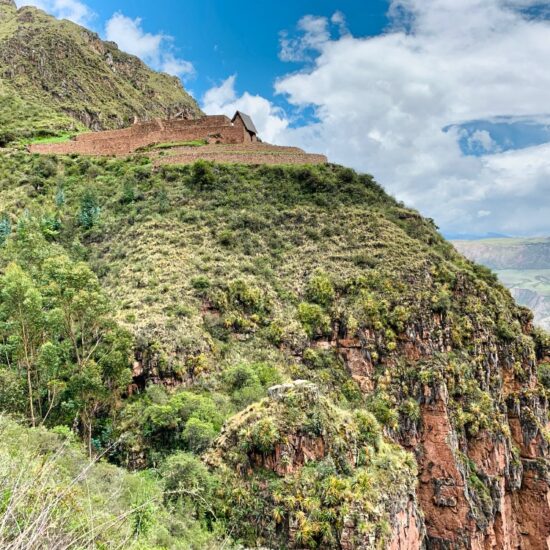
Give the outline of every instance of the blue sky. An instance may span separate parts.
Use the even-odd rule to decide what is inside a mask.
[[[386,13],[389,5],[387,0],[350,1],[306,0],[271,2],[254,2],[247,0],[185,0],[181,2],[158,0],[154,3],[141,0],[122,0],[115,2],[104,0],[90,0],[88,3],[98,15],[96,25],[101,30],[105,27],[100,23],[108,20],[115,10],[133,19],[141,18],[144,31],[155,34],[161,32],[174,37],[174,47],[178,55],[192,62],[196,71],[195,78],[186,78],[186,84],[199,98],[211,87],[233,74],[238,74],[238,89],[249,90],[264,96],[271,96],[273,92],[273,81],[276,76],[299,68],[299,64],[284,63],[279,58],[279,33],[285,30],[292,32],[300,18],[307,14],[330,16],[339,10],[344,10],[350,30],[357,35],[379,34],[388,23]]]
[[[96,30],[103,37],[117,42],[122,49],[138,56],[154,68],[178,75],[206,112],[232,114],[236,108],[250,113],[265,140],[280,144],[291,144],[328,155],[330,160],[372,173],[392,195],[433,218],[446,233],[502,233],[514,235],[550,235],[550,94],[550,0],[304,0],[272,2],[241,0],[187,0],[182,2],[131,0],[17,0],[19,5],[32,3],[59,17],[66,17]]]

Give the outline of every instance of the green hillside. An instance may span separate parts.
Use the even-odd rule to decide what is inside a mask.
[[[117,127],[138,116],[160,116],[176,108],[199,109],[173,78],[157,74],[84,29],[31,8],[15,9],[9,0],[0,0],[0,118],[0,308],[0,548],[130,548],[139,550],[247,548],[348,550],[393,548],[462,549],[488,547],[544,548],[550,532],[548,400],[550,396],[550,338],[532,325],[532,313],[517,304],[492,271],[465,258],[439,234],[433,222],[389,196],[372,177],[332,163],[313,166],[223,164],[198,161],[193,164],[154,166],[148,157],[35,156],[13,140],[61,138],[84,127]]]
[[[200,466],[192,456],[210,455],[209,483],[218,488],[196,515],[203,536],[230,536],[251,545],[256,542],[288,544],[287,520],[302,517],[298,535],[312,547],[333,547],[342,536],[347,506],[353,502],[368,519],[368,532],[383,544],[389,540],[395,506],[408,500],[414,489],[415,460],[396,445],[402,425],[419,423],[422,385],[444,380],[450,391],[450,413],[460,437],[473,437],[481,430],[507,437],[501,414],[499,373],[488,387],[478,377],[485,359],[469,352],[480,331],[513,358],[534,353],[540,336],[521,334],[526,317],[490,272],[465,260],[437,234],[433,224],[389,198],[371,178],[341,167],[253,167],[203,164],[154,170],[146,158],[113,159],[34,157],[22,152],[4,152],[0,164],[2,219],[0,331],[2,335],[0,405],[4,410],[49,426],[76,427],[90,453],[107,452],[112,461],[132,469],[157,468],[169,459],[191,461],[182,471]],[[284,481],[261,469],[245,482],[238,474],[298,434],[323,438],[323,453],[306,469],[290,470]],[[372,368],[369,385],[343,358],[338,341],[363,338]],[[407,351],[411,329],[432,324],[429,341],[447,338],[446,348],[419,361]],[[281,401],[266,398],[270,386],[301,379],[309,380],[321,397],[311,397],[298,385]],[[225,421],[231,422],[234,442],[228,446],[217,438]],[[335,484],[334,503],[321,504],[327,482]],[[251,406],[263,412],[241,419],[241,411]],[[374,481],[366,494],[359,488],[365,475]],[[347,450],[361,446],[364,458],[351,458]],[[526,362],[522,376],[533,376],[532,363]],[[298,495],[317,503],[311,509]],[[257,483],[271,487],[267,493],[258,490]],[[194,500],[182,497],[185,511]],[[239,506],[229,506],[238,496],[243,500]],[[293,423],[276,424],[287,415]]]
[[[0,80],[0,144],[16,139],[70,133],[88,128],[96,130],[122,127],[132,123],[135,118],[166,117],[186,109],[191,116],[200,114],[197,104],[185,91],[177,78],[152,71],[137,58],[120,51],[114,43],[101,41],[97,35],[67,20],[60,21],[33,7],[24,7],[17,10],[10,1],[0,3]]]

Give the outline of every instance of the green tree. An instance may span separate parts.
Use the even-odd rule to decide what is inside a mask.
[[[88,189],[83,195],[80,202],[80,209],[78,215],[78,221],[80,225],[86,229],[91,229],[98,222],[101,211],[97,198],[94,192]]]
[[[99,412],[113,404],[130,382],[129,360],[132,341],[128,334],[117,327],[110,317],[110,309],[107,299],[101,290],[97,277],[85,263],[72,261],[64,255],[47,259],[43,267],[44,295],[51,309],[50,317],[59,323],[62,334],[70,344],[70,355],[74,366],[68,381],[68,393],[76,408],[86,435],[89,451],[92,455],[92,443],[94,420]]]
[[[9,218],[6,214],[0,217],[0,246],[4,245],[11,232],[11,223]]]
[[[25,372],[27,385],[29,413],[32,425],[36,427],[35,398],[35,387],[39,381],[39,374],[36,369],[36,365],[40,347],[43,341],[44,328],[43,297],[29,276],[23,271],[19,265],[12,263],[8,267],[0,282],[1,298],[0,315],[4,325],[4,330],[9,333],[9,341],[12,346],[13,357],[18,367]]]

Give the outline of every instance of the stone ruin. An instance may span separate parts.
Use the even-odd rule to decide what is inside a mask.
[[[238,111],[232,119],[224,115],[205,116],[194,119],[189,119],[176,117],[166,120],[157,119],[145,122],[136,122],[130,127],[118,130],[83,133],[66,142],[33,144],[29,147],[30,153],[49,154],[73,154],[102,156],[125,156],[140,152],[152,158],[155,164],[182,164],[194,162],[199,159],[216,161],[255,164],[315,164],[326,163],[327,159],[322,155],[311,155],[296,147],[283,147],[262,143],[252,119],[247,115]]]

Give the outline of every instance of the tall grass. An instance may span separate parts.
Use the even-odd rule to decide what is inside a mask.
[[[128,482],[132,475],[100,462],[99,458],[89,461],[67,440],[44,430],[28,430],[5,418],[0,417],[0,524],[0,548],[7,550],[53,549],[58,550],[96,548],[129,548],[137,544],[142,534],[139,520],[140,512],[154,504],[160,497],[160,492],[140,490],[141,498],[132,497]]]

